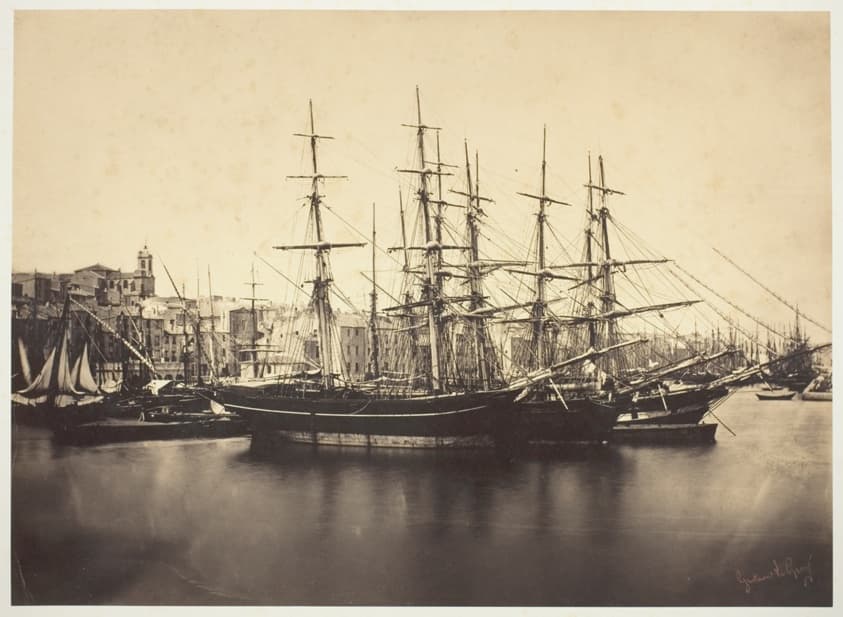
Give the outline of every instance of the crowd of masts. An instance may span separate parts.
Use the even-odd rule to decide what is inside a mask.
[[[593,180],[592,158],[588,155],[586,220],[582,263],[549,263],[547,252],[548,207],[572,205],[547,194],[547,130],[543,132],[540,193],[517,192],[537,202],[535,241],[522,262],[501,260],[496,264],[482,258],[480,225],[485,213],[481,204],[493,201],[480,195],[478,153],[472,170],[467,141],[465,145],[465,191],[450,189],[451,193],[465,197],[464,205],[451,203],[444,198],[443,178],[454,175],[440,157],[440,128],[424,124],[418,88],[416,91],[416,122],[403,125],[415,130],[417,166],[396,171],[415,178],[419,238],[408,239],[403,199],[399,190],[401,245],[392,249],[402,252],[403,286],[393,305],[380,309],[380,314],[396,317],[387,330],[379,324],[378,289],[384,290],[377,282],[374,204],[372,210],[372,273],[368,327],[369,355],[367,378],[382,385],[390,381],[385,367],[391,365],[393,374],[407,378],[391,380],[412,387],[422,375],[430,392],[440,393],[460,386],[486,390],[504,381],[502,358],[507,355],[502,343],[495,343],[491,330],[494,324],[528,324],[529,339],[525,356],[518,363],[509,358],[511,374],[549,367],[563,358],[585,350],[611,347],[625,340],[618,330],[618,319],[634,315],[690,306],[702,300],[694,299],[649,304],[631,308],[618,302],[614,272],[632,265],[668,263],[661,257],[620,260],[613,257],[609,231],[610,213],[607,199],[625,194],[607,185],[603,156],[597,156],[597,182]],[[296,134],[309,139],[313,174],[292,177],[311,181],[309,200],[313,243],[275,248],[314,250],[316,260],[311,301],[316,316],[322,386],[332,387],[336,376],[346,383],[341,349],[335,357],[332,323],[330,249],[363,246],[353,242],[338,244],[326,241],[322,222],[320,185],[327,179],[345,177],[320,174],[317,159],[317,141],[330,138],[316,133],[310,104],[310,133]],[[532,278],[532,298],[508,307],[493,307],[484,289],[484,276],[495,269]],[[558,315],[548,307],[564,298],[549,298],[547,282],[554,279],[572,281],[572,315]],[[451,207],[465,209],[463,243],[449,243],[444,239],[445,213]],[[607,354],[601,367],[604,374],[619,376],[631,367],[624,354]],[[523,307],[529,310],[530,317],[488,319],[497,313]],[[722,357],[720,350],[710,358],[695,345],[689,358],[708,363]],[[389,345],[391,362],[384,359],[381,338],[398,335],[402,343]],[[455,278],[468,287],[468,293],[449,293],[445,282]],[[430,160],[427,138],[432,130],[436,138],[436,160]],[[464,258],[460,265],[444,258],[451,251],[461,252]],[[749,360],[759,361],[757,333]]]
[[[464,145],[464,190],[449,189],[465,200],[462,205],[445,200],[443,178],[455,175],[441,158],[440,128],[423,123],[420,95],[416,89],[416,122],[402,126],[414,129],[417,166],[396,170],[415,179],[417,233],[408,238],[403,197],[399,190],[401,245],[388,250],[401,252],[402,288],[394,297],[377,280],[375,204],[372,208],[370,295],[366,380],[384,389],[425,389],[436,394],[460,388],[491,389],[527,372],[546,368],[590,350],[616,347],[625,353],[606,353],[600,364],[602,374],[620,379],[632,366],[625,343],[638,337],[620,333],[617,321],[625,317],[689,306],[701,301],[696,299],[654,303],[631,308],[618,301],[615,274],[632,265],[668,263],[662,256],[622,260],[614,259],[609,230],[609,197],[625,195],[607,185],[603,156],[597,156],[597,182],[589,153],[582,261],[553,264],[547,254],[550,206],[572,206],[548,194],[547,129],[543,131],[539,193],[517,192],[537,203],[534,241],[527,251],[510,259],[486,260],[480,246],[484,204],[495,203],[480,193],[479,154],[475,152],[473,168],[467,140]],[[334,287],[330,258],[332,249],[366,246],[363,242],[333,243],[326,238],[322,209],[324,181],[346,177],[322,174],[318,161],[318,142],[334,138],[316,133],[312,102],[309,108],[309,132],[294,134],[308,141],[312,173],[287,177],[309,181],[308,214],[309,238],[302,244],[274,246],[278,249],[312,251],[315,269],[309,301],[315,318],[318,357],[309,360],[319,371],[322,388],[350,385],[331,304],[332,295],[343,297]],[[718,326],[717,347],[697,344],[696,335],[686,358],[663,358],[660,367],[662,375],[719,360],[739,349],[735,335],[743,335],[745,363],[759,365],[763,351],[767,359],[786,351],[769,340],[770,333],[782,334],[740,309],[755,322],[755,333],[748,332],[717,309],[712,309],[731,326],[729,341],[722,349]],[[183,285],[180,292],[164,266],[185,314],[182,322],[185,345],[194,331],[196,375],[201,375],[201,361],[206,354],[212,380],[217,380],[215,316],[209,268],[210,322],[209,351],[202,345],[202,316],[187,309]],[[515,303],[505,306],[491,302],[483,279],[494,270],[534,281],[523,287],[532,293],[526,302],[504,292]],[[249,300],[251,308],[251,376],[260,377],[261,353],[258,330],[256,285],[253,266]],[[522,358],[510,358],[499,335],[502,328],[527,327]],[[445,240],[446,211],[452,207],[464,211],[462,240]],[[548,283],[554,280],[571,282],[568,295],[554,296]],[[560,315],[549,307],[559,301],[569,301],[572,315]],[[429,159],[429,132],[435,132],[435,160]],[[393,301],[393,306],[379,307],[379,289]],[[529,310],[529,317],[519,318],[506,314],[519,309]],[[708,291],[713,290],[675,264],[671,264]],[[766,345],[759,340],[759,323],[769,336]],[[184,352],[184,376],[190,375],[189,354]],[[446,284],[453,279],[460,282],[462,291]],[[444,256],[460,252],[462,262]],[[146,356],[142,348],[133,352],[139,358]],[[504,374],[504,358],[508,360],[508,375]],[[691,291],[687,280],[678,279]]]

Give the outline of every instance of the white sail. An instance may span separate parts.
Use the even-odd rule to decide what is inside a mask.
[[[21,368],[21,372],[27,386],[31,384],[33,380],[32,372],[30,364],[27,350],[22,338],[18,338],[18,348]]]
[[[79,367],[76,373],[76,377],[75,386],[81,391],[93,394],[98,393],[99,389],[95,379],[91,371],[87,343],[85,343],[81,356],[79,360]]]
[[[81,364],[82,357],[79,355],[73,364],[70,370],[71,382],[75,387],[78,383],[79,375]]]
[[[29,386],[18,392],[13,397],[14,401],[31,405],[49,402],[52,396],[54,406],[61,407],[74,403],[84,394],[75,388],[73,372],[68,355],[68,339],[66,330],[62,335],[58,346],[52,349],[41,371]]]
[[[52,376],[56,353],[55,347],[50,353],[45,362],[40,372],[30,384],[25,388],[17,393],[21,395],[31,395],[35,396],[49,392],[50,388],[50,381]]]
[[[59,394],[74,394],[78,395],[83,394],[75,389],[74,377],[69,356],[69,342],[66,334],[62,338],[57,359],[58,365],[56,373],[56,381],[55,388]]]

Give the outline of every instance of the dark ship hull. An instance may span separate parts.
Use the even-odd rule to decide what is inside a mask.
[[[136,419],[141,412],[166,409],[176,412],[197,412],[208,411],[209,400],[199,395],[175,395],[157,396],[148,394],[136,395],[117,394],[105,395],[100,401],[87,404],[73,404],[58,406],[47,403],[28,405],[13,402],[12,407],[13,422],[20,425],[47,427],[72,425],[96,421],[108,418]]]
[[[562,443],[598,443],[608,440],[619,413],[615,406],[588,399],[566,400],[567,409],[559,400],[531,401],[521,402],[516,405],[515,438],[519,444],[536,445],[550,445]]]
[[[700,424],[635,425],[620,427],[616,427],[612,434],[612,442],[619,444],[644,444],[649,445],[658,444],[669,445],[714,443],[718,424]]]
[[[709,406],[705,403],[698,403],[698,404],[682,407],[670,412],[662,410],[658,411],[639,412],[635,411],[621,415],[616,425],[618,427],[654,425],[683,425],[696,424],[700,422],[705,414],[709,411]]]
[[[108,405],[105,401],[101,401],[84,405],[68,405],[59,407],[46,403],[35,405],[28,405],[12,402],[12,419],[14,424],[22,426],[30,426],[48,428],[59,426],[93,421],[101,418],[105,415]]]
[[[92,445],[108,443],[155,440],[200,438],[221,438],[242,435],[247,432],[247,426],[241,418],[219,418],[211,416],[203,418],[186,418],[182,420],[169,420],[165,422],[148,422],[133,420],[123,420],[111,418],[88,423],[63,426],[54,429],[54,439],[59,443],[66,445]]]
[[[727,396],[729,392],[726,386],[708,387],[703,387],[674,392],[668,392],[661,395],[656,394],[652,395],[641,396],[636,400],[629,399],[627,408],[641,411],[661,411],[677,409],[690,406],[709,403]]]
[[[511,433],[512,419],[511,406],[517,391],[500,391],[400,398],[379,398],[350,393],[344,398],[340,392],[315,394],[309,397],[272,396],[242,388],[232,387],[215,390],[211,396],[230,411],[246,419],[254,438],[331,445],[375,447],[448,448],[473,447],[491,447],[506,440]]]

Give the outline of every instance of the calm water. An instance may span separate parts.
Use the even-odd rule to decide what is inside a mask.
[[[79,448],[54,446],[44,431],[16,428],[13,452],[13,602],[46,604],[216,604],[663,605],[830,604],[832,581],[831,403],[810,402],[757,402],[751,392],[738,392],[716,412],[738,435],[733,438],[721,425],[714,445],[687,447],[604,447],[509,462],[490,454],[348,449],[291,445],[271,454],[252,451],[248,437],[216,441],[181,441]]]

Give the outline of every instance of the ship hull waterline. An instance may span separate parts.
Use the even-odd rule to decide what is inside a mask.
[[[714,443],[717,424],[700,423],[702,424],[653,424],[618,426],[612,432],[612,444],[661,444],[665,445],[698,444]]]
[[[318,445],[407,448],[489,448],[504,445],[508,440],[514,418],[511,405],[518,392],[510,391],[390,399],[358,398],[310,398],[250,396],[235,392],[214,393],[215,400],[225,405],[226,409],[243,417],[248,423],[253,439],[263,442],[297,442]]]

